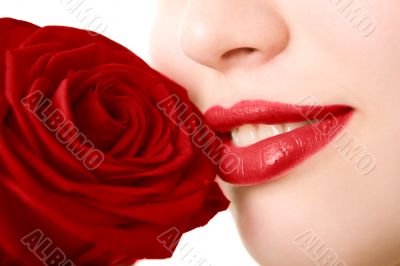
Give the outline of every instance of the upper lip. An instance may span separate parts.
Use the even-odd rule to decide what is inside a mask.
[[[206,121],[213,130],[223,133],[228,132],[234,128],[244,124],[279,124],[295,122],[299,122],[307,120],[311,121],[320,120],[330,114],[335,116],[341,113],[351,111],[353,108],[349,106],[340,104],[328,105],[309,105],[291,104],[259,100],[245,100],[235,104],[229,108],[225,108],[221,106],[214,106],[208,109],[205,113],[205,117]]]

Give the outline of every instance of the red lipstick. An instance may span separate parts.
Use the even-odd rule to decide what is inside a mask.
[[[283,175],[281,174],[294,167],[318,151],[332,140],[344,127],[349,120],[354,110],[351,106],[341,105],[297,105],[257,100],[248,100],[240,102],[229,108],[225,108],[221,106],[214,106],[206,111],[205,118],[210,127],[215,130],[229,148],[229,152],[235,154],[239,160],[235,171],[228,173],[220,171],[219,176],[226,182],[239,185],[255,185]],[[234,145],[228,133],[233,129],[245,124],[266,124],[271,125],[298,122],[303,121],[313,121],[314,123],[300,127],[291,131],[261,140],[253,144],[243,147]]]

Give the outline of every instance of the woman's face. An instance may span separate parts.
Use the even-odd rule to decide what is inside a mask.
[[[220,181],[232,203],[231,207],[243,240],[251,255],[262,265],[311,265],[313,261],[321,265],[393,265],[400,262],[400,165],[399,161],[400,143],[400,15],[400,2],[396,0],[323,0],[319,1],[311,0],[160,0],[151,42],[152,66],[187,88],[192,99],[204,113],[216,104],[227,108],[246,99],[295,104],[311,98],[315,104],[324,105],[340,104],[350,106],[354,109],[353,115],[342,131],[327,145],[287,171],[275,171],[270,180],[249,186],[233,185]],[[255,142],[261,145],[263,131],[285,127],[282,123],[273,127],[255,125],[259,122],[236,129],[235,138],[236,146],[247,146]],[[267,162],[277,154],[261,154]],[[268,167],[273,167],[274,162],[263,166],[263,171],[270,174]],[[313,145],[312,140],[303,147],[304,151]],[[243,121],[249,121],[254,114],[250,112]],[[256,155],[254,164],[261,163]]]

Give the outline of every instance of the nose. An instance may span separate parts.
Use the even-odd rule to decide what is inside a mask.
[[[179,36],[178,40],[182,51],[187,56],[198,63],[221,72],[225,72],[239,68],[247,68],[261,65],[266,63],[278,55],[287,47],[289,40],[289,30],[283,18],[269,0],[187,0],[186,9],[181,23]]]

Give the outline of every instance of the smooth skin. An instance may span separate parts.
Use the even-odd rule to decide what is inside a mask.
[[[376,160],[376,167],[366,175],[339,149],[330,144],[297,167],[284,174],[283,178],[256,186],[240,187],[220,182],[232,202],[231,209],[246,247],[260,265],[314,265],[313,256],[296,242],[299,237],[309,231],[337,256],[337,261],[318,261],[319,265],[387,266],[400,265],[400,15],[400,2],[396,0],[319,0],[158,0],[158,10],[151,38],[151,65],[188,89],[192,99],[203,112],[215,105],[230,106],[241,100],[260,99],[294,104],[309,96],[317,99],[319,104],[346,104],[355,108],[354,116],[345,129],[353,141],[354,146],[360,146]],[[349,10],[340,11],[340,6],[353,1]],[[353,23],[363,20],[361,24]]]

